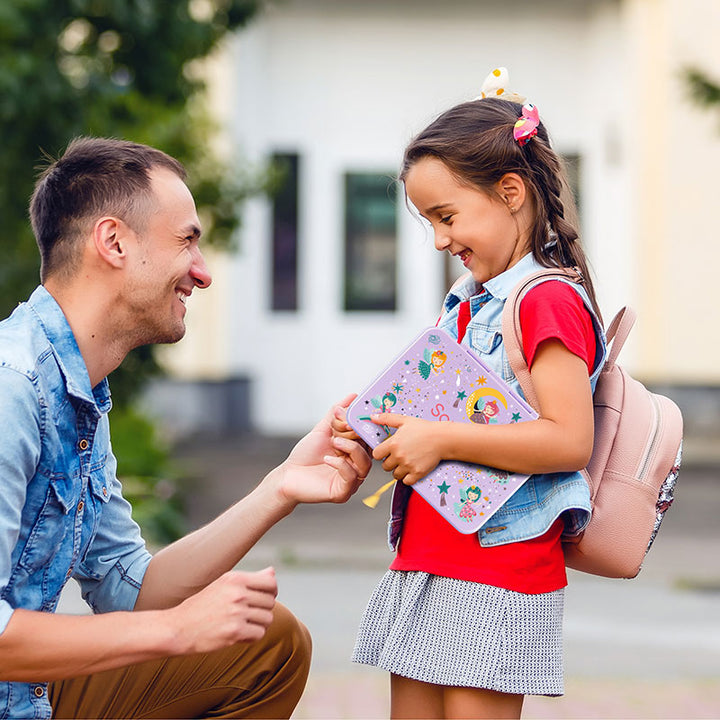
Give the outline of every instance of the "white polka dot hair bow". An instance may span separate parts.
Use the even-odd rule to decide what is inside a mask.
[[[494,69],[488,74],[483,82],[480,95],[477,99],[483,99],[495,97],[523,105],[520,117],[516,123],[513,132],[514,139],[518,142],[520,146],[524,146],[529,140],[537,134],[537,128],[540,122],[537,108],[533,104],[527,103],[525,97],[509,89],[509,74],[506,68],[500,67]]]
[[[475,99],[482,99],[492,97],[496,97],[521,104],[525,103],[526,99],[525,97],[509,89],[509,75],[508,70],[504,67],[494,68],[487,76],[482,83],[480,95]]]

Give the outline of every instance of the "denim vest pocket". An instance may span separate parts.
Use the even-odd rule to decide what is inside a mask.
[[[60,548],[67,534],[73,532],[73,523],[67,516],[71,509],[76,505],[78,488],[76,483],[66,474],[53,474],[50,479],[44,501],[18,562],[20,566],[31,572],[48,565]]]
[[[470,325],[467,330],[472,348],[478,353],[485,355],[489,355],[495,351],[502,342],[502,336],[499,328],[492,327],[483,325],[475,326]]]
[[[482,325],[474,327],[468,326],[467,334],[472,351],[477,355],[508,383],[513,380],[514,376],[503,345],[502,333],[498,327]]]

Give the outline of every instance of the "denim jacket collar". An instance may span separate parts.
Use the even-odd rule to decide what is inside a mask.
[[[58,364],[65,379],[68,394],[96,407],[100,415],[107,413],[112,405],[107,377],[103,379],[95,388],[91,388],[88,371],[71,328],[61,308],[51,294],[42,285],[37,287],[28,300],[28,304],[38,319],[50,343]]]

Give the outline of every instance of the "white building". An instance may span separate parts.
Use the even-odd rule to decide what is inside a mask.
[[[449,278],[456,272],[434,249],[432,239],[406,208],[401,192],[392,200],[392,184],[406,143],[442,110],[476,96],[484,76],[496,65],[507,66],[513,86],[538,106],[558,150],[572,162],[580,198],[583,240],[596,273],[601,306],[607,318],[626,302],[636,307],[642,320],[622,358],[639,376],[654,382],[677,385],[718,383],[717,352],[701,353],[700,330],[720,325],[713,289],[720,244],[711,241],[715,188],[711,172],[720,154],[719,131],[712,118],[689,103],[679,75],[685,64],[720,73],[715,40],[720,24],[720,4],[714,0],[519,0],[513,3],[477,0],[285,0],[270,4],[237,37],[213,66],[213,100],[225,129],[222,151],[253,164],[282,155],[294,169],[283,201],[258,200],[247,204],[238,254],[210,258],[216,283],[190,301],[188,337],[164,356],[178,380],[222,382],[231,377],[249,380],[251,423],[260,432],[291,435],[307,429],[336,400],[363,387],[419,330],[435,322]]]

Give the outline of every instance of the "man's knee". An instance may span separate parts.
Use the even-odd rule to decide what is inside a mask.
[[[305,688],[311,657],[311,640],[307,628],[284,606],[278,603],[275,607],[273,621],[262,639],[251,643],[240,643],[211,653],[160,659],[94,675],[50,684],[51,701],[58,717],[205,717],[211,709],[214,717],[241,718],[281,718],[290,717]],[[136,688],[137,692],[125,692],[126,687]]]
[[[312,642],[310,634],[306,626],[293,615],[288,608],[277,602],[274,609],[274,620],[267,630],[265,642],[277,651],[273,653],[278,664],[306,678],[309,671],[312,653]]]
[[[306,627],[283,604],[275,603],[274,619],[263,638],[247,648],[250,654],[244,653],[238,659],[240,663],[236,668],[239,678],[237,686],[243,688],[242,694],[232,706],[227,706],[230,713],[227,717],[278,718],[290,717],[304,691],[310,667],[312,646],[310,634]]]

